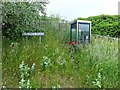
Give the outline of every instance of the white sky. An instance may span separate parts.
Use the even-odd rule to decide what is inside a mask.
[[[46,10],[48,15],[53,14],[61,16],[62,18],[70,21],[75,19],[79,17],[86,17],[99,15],[101,14],[116,15],[118,14],[118,3],[120,0],[48,0],[51,2],[47,5],[47,9]]]

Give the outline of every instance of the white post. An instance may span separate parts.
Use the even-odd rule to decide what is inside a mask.
[[[41,44],[41,35],[39,38],[39,47]]]
[[[26,35],[26,41],[27,43],[28,38]]]

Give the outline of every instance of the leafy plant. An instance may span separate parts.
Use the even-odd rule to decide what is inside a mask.
[[[41,65],[43,70],[45,70],[45,69],[50,67],[51,66],[51,62],[49,58],[47,56],[43,56],[42,62]]]
[[[102,78],[100,73],[98,73],[98,75],[97,79],[94,79],[96,80],[91,83],[95,84],[93,85],[98,87],[101,88],[102,86],[101,82],[101,78]]]
[[[34,62],[31,68],[28,67],[28,65],[25,65],[23,60],[19,67],[20,68],[20,72],[21,76],[19,77],[21,77],[21,81],[19,82],[20,86],[19,88],[32,88],[30,84],[30,80],[29,77],[30,79],[30,74],[32,74],[34,72],[35,68],[35,64]]]

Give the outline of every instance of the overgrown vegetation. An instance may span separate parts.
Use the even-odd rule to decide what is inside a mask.
[[[33,11],[35,10],[31,4],[29,3],[7,3],[6,6],[3,5],[4,8],[7,8],[7,12],[12,12],[12,17],[10,18],[8,14],[3,16],[3,22],[4,24],[2,29],[4,38],[3,37],[2,50],[2,77],[3,87],[8,88],[16,88],[20,87],[33,88],[85,88],[117,88],[118,86],[118,40],[110,37],[101,37],[96,35],[92,35],[91,39],[91,43],[84,46],[80,44],[76,52],[74,52],[74,47],[73,47],[68,44],[69,40],[69,25],[66,23],[60,23],[61,19],[58,17],[53,16],[49,17],[38,17],[38,15],[36,11],[34,12],[35,16],[33,16]],[[28,37],[28,41],[18,33],[26,32],[28,31],[40,31],[45,33],[45,34],[42,38],[42,42],[41,46],[39,46],[38,37]],[[106,33],[111,36],[116,36],[113,34],[111,34],[103,23],[102,19],[100,19],[101,21],[100,27],[97,26],[99,24],[94,24],[95,23],[99,23],[89,17],[92,20],[93,24],[92,28],[92,32],[96,34],[101,34],[103,32],[97,29],[103,27],[104,27]],[[30,13],[29,12],[23,12],[19,13],[18,18],[16,18],[17,12],[13,11],[16,10],[20,9],[21,12],[27,5],[31,6]],[[17,21],[22,20],[23,20],[28,21],[28,25],[27,23],[23,23],[23,21],[19,22]],[[19,6],[24,8],[15,8],[14,10],[12,9]],[[43,23],[39,22],[42,18]],[[11,23],[10,27],[6,24]],[[23,14],[22,13],[26,15],[21,16],[19,16]],[[15,28],[11,28],[15,25]],[[15,16],[13,15],[15,12]],[[97,20],[100,22],[98,18]],[[19,40],[15,40],[15,38],[17,39]],[[10,9],[8,9],[9,6]],[[4,15],[4,10],[3,13]],[[96,29],[95,26],[97,27]]]
[[[41,46],[38,45],[37,39],[31,39],[26,42],[23,40],[18,43],[13,43],[9,46],[8,47],[4,46],[3,51],[2,61],[3,65],[3,85],[6,87],[19,87],[19,83],[21,80],[19,69],[19,66],[23,60],[26,66],[28,63],[28,67],[32,67],[32,64],[35,63],[35,73],[33,76],[29,77],[31,87],[43,88],[48,87],[50,88],[58,86],[63,87],[76,87],[94,88],[92,87],[101,88],[116,88],[118,83],[118,57],[117,59],[118,51],[118,45],[117,40],[114,40],[110,38],[101,38],[92,36],[92,43],[82,48],[81,49],[82,45],[81,45],[79,50],[75,53],[72,52],[69,48],[68,44],[64,45],[64,44],[58,42],[59,39],[54,39],[56,38],[52,36],[54,35],[48,35],[43,38],[43,41]],[[72,56],[71,58],[71,54],[73,54]]]

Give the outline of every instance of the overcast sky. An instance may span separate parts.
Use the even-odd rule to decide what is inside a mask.
[[[47,5],[47,9],[46,10],[48,15],[53,14],[61,16],[62,18],[70,21],[75,19],[79,17],[86,17],[99,15],[101,14],[116,15],[118,14],[118,3],[120,0],[48,0],[51,2]]]

